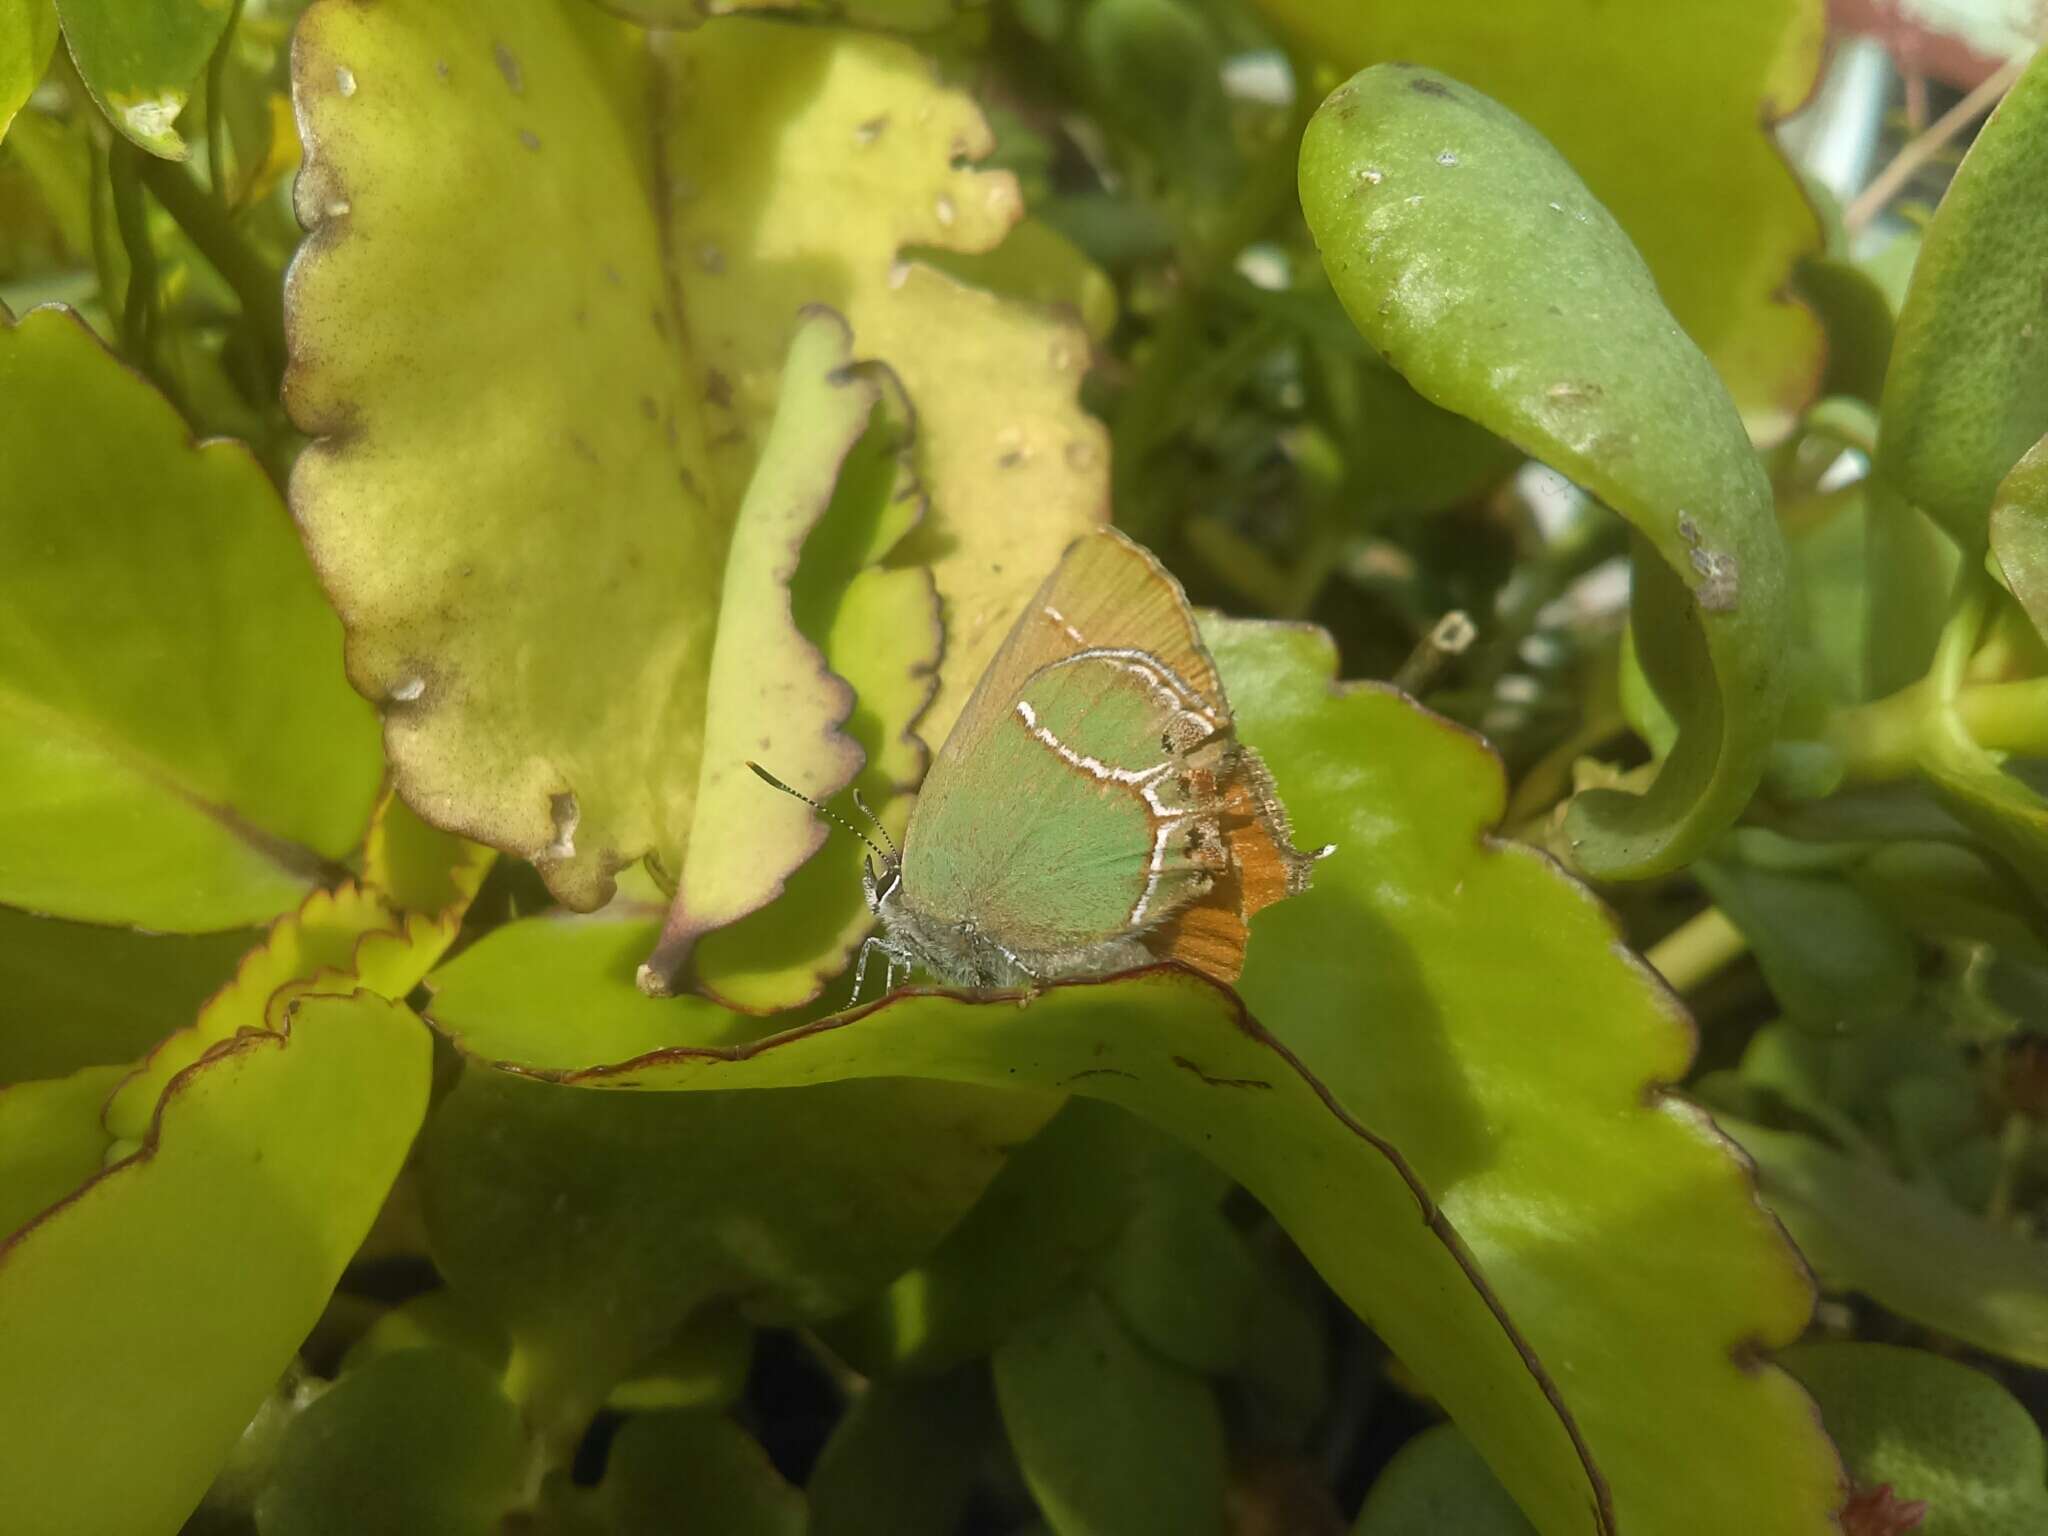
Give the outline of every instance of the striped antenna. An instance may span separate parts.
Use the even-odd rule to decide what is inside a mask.
[[[816,811],[849,832],[865,844],[877,858],[887,862],[895,857],[894,844],[890,841],[890,853],[886,854],[869,838],[855,826],[821,803],[785,783],[751,760],[747,760],[746,765],[768,785],[809,805]],[[888,840],[888,834],[864,803],[856,789],[854,796],[856,803]]]

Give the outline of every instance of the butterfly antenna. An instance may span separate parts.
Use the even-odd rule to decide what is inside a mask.
[[[889,848],[891,856],[900,860],[900,855],[888,830],[868,805],[857,786],[852,792],[854,803],[860,811],[875,827]]]
[[[821,803],[785,783],[771,774],[757,763],[747,759],[746,766],[770,786],[803,802],[862,841],[878,859],[893,856],[895,846],[891,843],[891,855],[885,856],[880,848],[855,826]],[[856,804],[861,803],[857,790],[855,794]],[[860,806],[865,813],[867,809],[864,804]],[[872,820],[874,813],[866,812]]]

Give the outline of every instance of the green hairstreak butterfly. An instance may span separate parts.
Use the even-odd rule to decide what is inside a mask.
[[[1255,752],[1237,740],[1222,686],[1178,582],[1143,548],[1107,527],[1071,545],[994,656],[926,776],[900,850],[875,848],[862,884],[883,931],[862,945],[853,992],[858,998],[870,953],[880,952],[893,987],[899,970],[922,968],[946,985],[1014,988],[1176,959],[1227,982],[1241,971],[1248,919],[1257,909],[1305,888],[1315,855],[1297,851],[1271,777]],[[798,794],[756,765],[749,765],[775,788]]]

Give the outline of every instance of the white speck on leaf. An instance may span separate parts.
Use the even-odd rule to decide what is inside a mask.
[[[1452,149],[1444,149],[1436,158],[1438,164],[1447,167],[1456,167],[1459,163],[1459,157]]]
[[[337,198],[329,201],[325,206],[323,211],[329,218],[337,218],[345,216],[351,211],[351,205],[347,199]]]
[[[936,200],[934,210],[935,216],[942,227],[949,227],[953,225],[957,216],[955,204],[949,195],[941,194]]]
[[[410,702],[418,700],[425,692],[425,679],[417,674],[404,679],[391,688],[389,696],[392,700],[400,702]]]
[[[893,290],[902,288],[907,281],[910,269],[909,263],[899,257],[891,262],[886,275],[886,285]]]
[[[1384,179],[1384,173],[1375,167],[1360,167],[1356,173],[1358,180],[1368,185],[1379,185]]]
[[[346,66],[337,66],[335,73],[336,85],[340,95],[345,98],[354,96],[356,89],[356,81],[352,71]]]
[[[575,793],[569,792],[551,796],[551,816],[555,830],[555,837],[545,850],[546,855],[555,858],[570,858],[575,856],[574,834],[580,821],[580,809]]]
[[[161,141],[172,133],[175,120],[189,98],[182,91],[167,91],[156,95],[132,98],[119,93],[109,93],[107,99],[126,129],[137,138],[149,141]]]

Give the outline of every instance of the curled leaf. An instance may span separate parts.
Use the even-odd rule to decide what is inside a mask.
[[[1501,102],[1556,146],[1641,251],[1673,316],[1706,352],[1762,441],[1781,438],[1809,397],[1821,367],[1822,337],[1812,315],[1785,295],[1798,259],[1822,251],[1821,221],[1766,126],[1807,99],[1819,71],[1825,32],[1818,0],[1724,0],[1709,30],[1681,10],[1656,6],[1614,9],[1597,0],[1559,0],[1505,7],[1478,0],[1260,0],[1260,6],[1308,53],[1342,75],[1384,61],[1413,61],[1475,87]]]
[[[845,789],[863,762],[860,747],[840,729],[853,708],[853,693],[797,625],[790,588],[806,538],[831,505],[843,469],[881,402],[881,387],[872,374],[852,370],[851,337],[838,315],[811,310],[790,346],[774,418],[736,518],[727,555],[705,707],[704,746],[677,891],[660,942],[647,962],[650,983],[663,992],[686,965],[699,937],[758,911],[781,894],[790,875],[820,848],[829,831],[800,799],[771,793],[747,767],[757,757],[819,800]],[[885,481],[867,492],[886,496],[894,487]]]
[[[1574,801],[1568,829],[1575,861],[1599,878],[1643,878],[1681,867],[1733,821],[1758,785],[1785,693],[1782,655],[1791,630],[1784,554],[1767,483],[1725,387],[1663,306],[1652,276],[1620,227],[1546,141],[1521,120],[1474,89],[1422,68],[1385,64],[1364,71],[1325,100],[1303,138],[1300,173],[1302,204],[1339,298],[1367,340],[1429,400],[1475,420],[1576,481],[1630,520],[1637,532],[1632,622],[1644,674],[1678,719],[1678,738],[1647,794],[1594,789]]]

